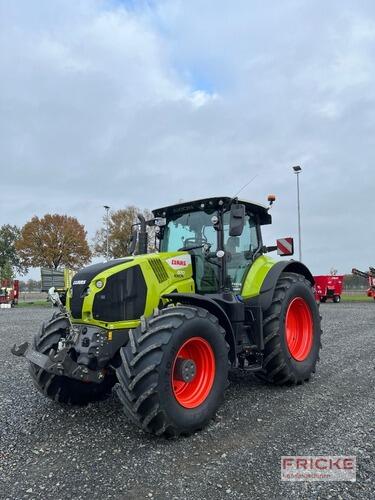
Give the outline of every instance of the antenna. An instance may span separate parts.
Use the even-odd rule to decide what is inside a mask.
[[[253,176],[247,183],[243,185],[240,189],[232,198],[232,200],[236,198],[244,188],[248,186],[258,175],[259,174],[257,174]]]

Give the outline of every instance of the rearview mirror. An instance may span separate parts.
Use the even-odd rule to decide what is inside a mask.
[[[290,256],[294,254],[294,241],[292,237],[288,237],[284,238],[281,238],[277,240],[277,251],[278,255],[283,256]]]
[[[232,204],[230,212],[230,217],[229,236],[241,236],[244,228],[245,220],[245,205],[241,204]]]
[[[55,289],[55,287],[51,287],[48,291],[48,297],[52,304],[59,307],[60,306],[62,306],[62,303],[60,297],[58,293]]]
[[[154,225],[160,227],[162,227],[166,225],[166,218],[158,217],[157,216],[154,220]]]

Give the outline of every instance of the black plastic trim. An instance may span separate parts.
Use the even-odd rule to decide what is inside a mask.
[[[95,320],[107,322],[115,322],[139,319],[144,313],[147,293],[147,285],[141,269],[139,265],[134,265],[111,275],[107,279],[104,288],[97,292],[94,297],[92,314]]]

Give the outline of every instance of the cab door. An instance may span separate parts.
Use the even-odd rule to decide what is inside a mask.
[[[260,243],[258,235],[258,226],[256,217],[249,214],[245,214],[245,222],[243,231],[240,236],[229,236],[229,214],[225,214],[224,219],[224,240],[227,276],[228,276],[233,292],[240,293],[244,279],[251,264],[255,253],[259,250]]]

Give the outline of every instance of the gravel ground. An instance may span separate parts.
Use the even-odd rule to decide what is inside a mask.
[[[189,438],[170,440],[148,437],[128,423],[115,396],[106,401],[81,409],[65,409],[46,399],[33,388],[24,360],[15,358],[9,353],[12,343],[30,339],[42,320],[50,317],[50,310],[33,308],[0,310],[0,439],[0,498],[19,499],[27,498],[60,499],[164,499],[276,498],[321,499],[334,498],[375,498],[374,431],[375,399],[374,394],[375,304],[322,304],[324,338],[322,355],[317,374],[310,383],[294,388],[280,388],[264,385],[251,377],[232,383],[226,394],[226,400],[215,421],[203,431]],[[356,483],[342,482],[285,483],[280,481],[280,456],[296,454],[357,455],[358,467]]]

